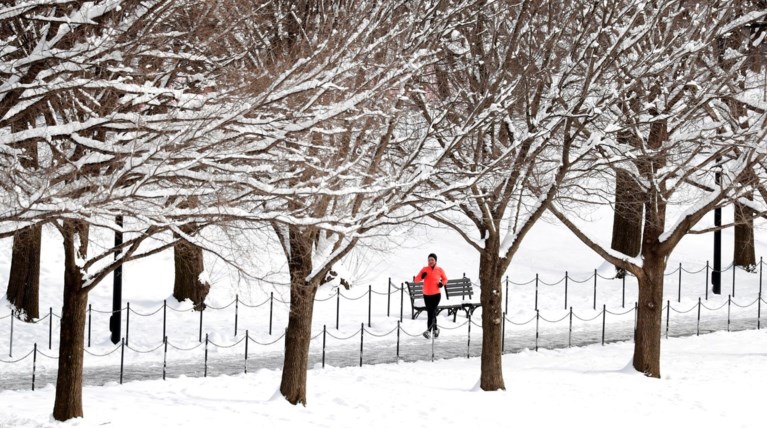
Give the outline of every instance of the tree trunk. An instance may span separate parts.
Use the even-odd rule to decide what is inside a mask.
[[[174,254],[175,276],[173,296],[178,300],[182,301],[188,298],[194,303],[195,310],[204,310],[205,306],[204,302],[210,290],[210,285],[206,282],[200,281],[200,276],[204,270],[204,262],[202,249],[186,241],[181,241],[174,246]]]
[[[19,311],[19,319],[30,321],[39,317],[39,284],[41,240],[42,226],[37,225],[22,229],[14,235],[11,266],[9,275],[7,291],[7,298]]]
[[[65,261],[63,307],[60,328],[59,360],[55,399],[53,415],[56,420],[63,421],[83,416],[82,397],[82,383],[84,340],[84,334],[88,296],[87,292],[83,292],[83,273],[77,263],[77,252],[83,258],[87,247],[87,227],[82,223],[67,220],[63,226]],[[80,233],[80,241],[79,246],[75,238]]]
[[[634,257],[638,255],[641,249],[643,204],[638,198],[642,193],[641,189],[626,171],[619,170],[616,175],[615,204],[611,248],[629,256]],[[619,277],[626,273],[619,269]]]
[[[662,257],[649,259],[645,258],[641,274],[638,278],[638,293],[639,297],[633,363],[634,368],[648,376],[660,378],[660,359],[663,299],[663,285],[665,265]]]
[[[501,279],[505,266],[499,255],[499,240],[494,236],[486,240],[486,245],[480,257],[479,273],[481,289],[480,299],[482,306],[482,314],[483,336],[481,362],[481,373],[480,386],[483,391],[505,390],[502,366],[502,331],[503,316]]]
[[[735,202],[734,205],[734,218],[735,222],[734,231],[734,265],[739,266],[752,273],[756,268],[756,263],[754,242],[753,219],[753,210],[745,205]]]
[[[308,359],[313,313],[314,298],[319,284],[306,283],[306,278],[312,271],[312,239],[310,233],[303,233],[296,227],[291,226],[289,234],[290,250],[288,257],[288,265],[291,281],[290,309],[285,341],[285,354],[280,391],[287,401],[293,404],[307,404],[307,379]]]

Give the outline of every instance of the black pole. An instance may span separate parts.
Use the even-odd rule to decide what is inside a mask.
[[[508,290],[509,286],[509,278],[507,274],[506,278],[505,297],[505,312],[508,313],[508,298],[509,294]]]
[[[564,309],[566,310],[568,306],[568,273],[566,270],[565,281],[565,294]]]
[[[403,315],[404,299],[404,283],[401,284],[400,293],[400,323],[403,319]]]
[[[15,312],[12,308],[11,312],[11,316],[10,323],[11,323],[10,330],[10,338],[9,353],[9,357],[12,357],[13,336],[13,334],[14,320]]]
[[[634,311],[635,318],[634,323],[634,341],[636,341],[637,322],[638,312],[638,302],[635,302]]]
[[[200,310],[200,314],[199,331],[199,342],[202,342],[202,338],[203,320],[203,310]],[[201,307],[200,309],[202,309]]]
[[[761,329],[760,328],[761,310],[761,299],[762,301],[761,290],[758,296],[758,307],[757,326],[757,330]]]
[[[397,334],[396,353],[396,360],[399,361],[400,349],[400,330],[401,328],[400,323],[402,322],[398,321],[397,322]]]
[[[713,267],[711,279],[712,287],[712,292],[717,295],[721,293],[721,232],[718,228],[721,226],[722,215],[720,206],[714,209],[714,226],[718,229],[714,232],[714,256]],[[720,169],[717,165],[717,171],[715,174],[715,183],[720,186],[721,180],[721,174]],[[721,158],[717,158],[717,163],[721,163]]]
[[[679,263],[678,280],[678,302],[681,302],[681,291],[682,271],[682,263]]]
[[[120,374],[120,379],[119,383],[121,384],[123,383],[124,363],[124,355],[125,343],[124,339],[121,339],[121,353]]]
[[[730,330],[731,310],[731,297],[732,296],[728,295],[728,312],[727,329],[728,333]]]
[[[248,352],[249,332],[249,330],[246,330],[245,346],[244,367],[245,374],[247,374],[247,370]]]
[[[52,307],[50,307],[49,310],[49,350],[52,349],[52,317],[53,319],[52,312]]]
[[[361,330],[360,349],[360,366],[361,368],[363,364],[363,360],[364,340],[364,323],[361,323]]]
[[[272,323],[273,317],[273,300],[274,302],[273,296],[273,292],[270,292],[270,304],[269,323],[269,335],[273,334],[272,333],[272,331],[273,321]]]
[[[339,328],[340,307],[340,288],[338,288],[337,291],[337,301],[336,320],[336,330],[340,329]]]
[[[538,304],[539,284],[539,277],[538,273],[536,273],[535,282],[535,308],[534,308],[537,312],[538,308]]]
[[[238,311],[239,301],[238,294],[236,294],[235,307],[235,313],[234,332],[234,336],[236,337],[238,333]]]
[[[573,313],[572,306],[570,306],[569,313],[569,324],[568,343],[568,348],[572,347],[571,346],[572,333],[573,317]]]
[[[167,342],[167,338],[166,336],[163,338],[164,348],[163,371],[163,380],[166,380],[167,357],[167,348],[168,344]]]
[[[34,392],[35,388],[36,366],[37,354],[37,343],[34,343],[33,360],[33,366],[32,385],[32,389]]]
[[[594,272],[594,282],[593,309],[594,310],[596,309],[597,291],[597,269],[595,269]]]
[[[91,304],[89,304],[88,309],[88,347],[92,346],[91,345],[91,334],[92,314],[92,309]]]
[[[323,332],[322,351],[322,368],[326,367],[325,366],[325,362],[326,338],[326,325],[323,325]]]
[[[130,304],[131,303],[127,302],[126,307],[126,332],[125,339],[126,343],[129,343],[129,332],[130,308]]]
[[[391,316],[390,315],[390,308],[391,292],[391,288],[392,282],[391,284],[391,279],[389,276],[388,282],[387,301],[387,317]]]
[[[504,353],[505,349],[505,329],[506,319],[506,315],[505,311],[502,315],[502,354]]]
[[[112,313],[109,324],[111,335],[111,340],[113,344],[117,344],[121,339],[121,313],[122,291],[122,266],[120,263],[114,271],[113,276],[113,290]],[[123,220],[123,216],[119,215],[115,219],[118,229],[115,233],[115,248],[123,244],[123,236],[122,232]],[[119,252],[115,251],[115,259],[119,258]]]
[[[735,285],[736,281],[735,279],[737,266],[736,268],[735,264],[733,260],[732,270],[733,268],[732,275],[732,297],[735,297]]]
[[[369,297],[368,301],[369,305],[368,310],[368,326],[371,327],[371,322],[372,302],[372,285],[369,285],[368,296]]]
[[[539,310],[536,310],[536,325],[535,344],[535,350],[537,353],[538,349],[539,329],[539,318],[540,320]]]
[[[602,346],[604,346],[605,342],[605,336],[606,316],[606,306],[607,305],[603,304],[603,311],[602,333]]]
[[[207,371],[208,353],[208,348],[209,340],[207,332],[206,334],[205,346],[204,353],[204,377],[207,377]]]
[[[471,324],[471,315],[469,315],[468,322],[467,343],[467,359],[470,358],[470,354]],[[432,340],[432,361],[433,359],[433,342]],[[433,334],[432,337],[433,339]]]
[[[622,308],[625,308],[625,281],[626,275],[625,273],[622,277]]]
[[[165,338],[167,337],[166,332],[166,325],[167,305],[167,300],[164,300],[163,305],[163,338]]]
[[[670,316],[670,300],[667,300],[667,307],[666,326],[666,339],[668,339],[669,326]]]
[[[699,336],[700,334],[700,329],[701,309],[701,298],[699,297],[698,305],[697,318],[697,327],[696,336]]]

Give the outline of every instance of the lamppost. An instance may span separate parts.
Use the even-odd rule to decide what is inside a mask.
[[[122,263],[114,270],[113,277],[113,297],[112,314],[110,318],[110,322],[111,340],[113,344],[119,343],[121,336],[121,314],[122,292]],[[123,225],[123,217],[119,214],[116,218],[116,222],[118,229],[115,233],[115,249],[122,245],[123,241],[122,227]],[[115,260],[119,257],[121,250],[115,251]]]
[[[717,207],[714,211],[714,224],[715,228],[714,235],[714,244],[713,267],[711,280],[712,284],[712,292],[715,294],[721,294],[721,212],[721,208]],[[721,184],[721,167],[722,157],[717,158],[717,163],[715,177],[715,183],[718,188]]]

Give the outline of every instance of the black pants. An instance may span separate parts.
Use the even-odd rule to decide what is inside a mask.
[[[427,331],[431,330],[433,331],[437,329],[437,323],[436,310],[441,298],[441,294],[436,294],[434,295],[424,295],[424,299],[428,317],[427,318]]]

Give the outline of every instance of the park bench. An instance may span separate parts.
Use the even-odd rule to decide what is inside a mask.
[[[442,311],[447,310],[448,316],[453,314],[453,320],[455,323],[458,311],[464,311],[468,319],[476,309],[482,305],[480,303],[471,301],[473,294],[473,287],[469,278],[463,277],[458,279],[450,279],[444,287],[445,295],[446,299],[441,299],[440,303],[437,308],[436,313],[438,314]],[[412,319],[416,319],[419,314],[426,310],[423,298],[422,282],[404,282],[406,283],[411,302],[411,313]]]

